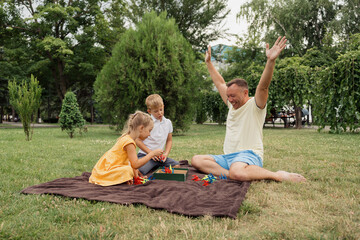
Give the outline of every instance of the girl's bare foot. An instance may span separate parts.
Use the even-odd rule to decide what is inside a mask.
[[[306,178],[299,174],[295,173],[291,173],[284,171],[278,171],[275,173],[277,173],[280,179],[280,181],[284,181],[297,182],[305,182],[306,180]]]

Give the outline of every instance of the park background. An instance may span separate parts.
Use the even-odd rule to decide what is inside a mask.
[[[359,126],[360,91],[359,70],[359,1],[292,1],[277,2],[257,0],[239,2],[228,7],[228,1],[202,0],[162,1],[136,0],[46,1],[8,1],[1,1],[0,18],[0,106],[1,122],[6,115],[7,120],[18,118],[18,114],[9,102],[8,81],[29,81],[32,73],[42,89],[41,102],[35,118],[47,122],[57,122],[66,91],[75,92],[83,116],[89,123],[100,122],[112,124],[121,129],[127,115],[137,109],[145,110],[144,98],[151,93],[158,93],[164,98],[166,115],[173,120],[176,131],[186,131],[194,119],[199,123],[210,121],[223,123],[226,111],[214,90],[203,62],[203,56],[208,44],[229,37],[235,44],[231,46],[217,44],[211,53],[226,81],[239,77],[247,80],[250,88],[249,93],[253,95],[266,61],[264,50],[265,43],[273,44],[278,36],[286,36],[288,40],[287,46],[278,60],[270,90],[267,110],[278,113],[291,110],[295,116],[297,129],[301,127],[301,109],[311,109],[312,121],[321,128],[329,126],[332,132],[355,131]],[[237,16],[239,26],[247,25],[247,31],[239,35],[228,33],[224,22],[229,13]]]
[[[227,35],[222,22],[229,13],[228,1],[203,0],[161,1],[140,0],[26,1],[5,0],[0,3],[0,121],[14,121],[19,113],[12,104],[8,87],[10,82],[18,86],[36,78],[41,94],[38,107],[32,113],[32,120],[44,122],[54,128],[33,128],[33,139],[27,142],[21,129],[8,128],[8,124],[0,123],[1,192],[0,237],[7,238],[110,238],[116,239],[141,238],[202,238],[323,239],[359,239],[359,234],[359,139],[360,102],[359,60],[360,56],[359,1],[312,1],[288,0],[280,2],[254,0],[241,2],[235,10],[239,19],[245,19],[248,27],[246,33],[235,36],[236,42],[230,46],[216,42]],[[172,120],[176,131],[172,153],[175,159],[191,159],[192,155],[202,153],[221,153],[227,109],[214,89],[203,62],[204,51],[209,43],[217,43],[212,52],[213,58],[226,81],[239,77],[248,80],[250,95],[253,95],[266,61],[264,50],[265,43],[273,44],[279,35],[286,35],[289,43],[277,61],[268,101],[268,117],[279,117],[278,113],[289,111],[295,115],[294,129],[264,128],[264,142],[266,154],[265,167],[276,171],[280,165],[286,170],[302,173],[309,182],[300,185],[271,183],[266,181],[253,182],[236,220],[206,217],[194,219],[136,206],[128,207],[48,196],[25,196],[18,193],[25,187],[63,177],[73,177],[91,169],[103,152],[110,148],[118,136],[128,115],[137,109],[145,110],[144,100],[147,95],[158,92],[164,99],[166,116]],[[75,94],[80,114],[87,122],[87,133],[77,134],[71,139],[59,129],[59,117],[67,91]],[[312,127],[300,130],[303,126],[302,108],[311,109]],[[128,220],[139,224],[128,226]],[[113,127],[100,126],[99,122]]]

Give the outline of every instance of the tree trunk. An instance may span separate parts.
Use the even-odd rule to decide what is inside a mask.
[[[37,123],[41,123],[40,111],[40,107],[37,112]]]
[[[58,60],[57,64],[59,76],[59,84],[62,97],[62,99],[61,99],[62,101],[67,91],[67,87],[68,85],[66,77],[64,75],[64,71],[65,65],[63,61],[62,60]]]
[[[296,129],[301,129],[302,127],[302,108],[297,106],[295,106],[295,117]]]
[[[52,74],[55,81],[55,88],[57,92],[57,94],[61,101],[62,102],[66,93],[67,89],[67,80],[65,76],[64,75],[64,69],[65,65],[63,61],[59,59],[54,59],[49,53],[48,57],[53,64],[53,65],[51,68]]]
[[[91,106],[91,126],[94,122],[94,107],[92,103]]]
[[[50,98],[48,95],[47,101],[48,99],[47,104],[47,109],[48,107],[47,111],[48,119],[50,121],[51,114],[50,113]]]
[[[14,107],[12,107],[12,115],[11,122],[12,122],[16,121],[14,120],[15,118],[15,113],[16,115]]]
[[[3,123],[3,108],[4,107],[0,106],[0,123]]]

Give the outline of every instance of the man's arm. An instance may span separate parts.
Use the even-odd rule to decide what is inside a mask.
[[[285,48],[287,39],[286,40],[285,35],[283,38],[279,37],[276,41],[274,45],[270,50],[268,42],[266,45],[266,52],[267,62],[256,90],[255,97],[256,103],[259,108],[263,109],[266,105],[267,100],[268,96],[268,91],[270,83],[272,79],[276,59],[280,54],[284,48]]]
[[[209,44],[205,57],[205,62],[207,66],[209,72],[213,82],[218,90],[222,99],[223,99],[224,103],[227,104],[227,97],[226,93],[227,87],[225,82],[223,78],[217,70],[216,70],[211,61],[211,47]]]

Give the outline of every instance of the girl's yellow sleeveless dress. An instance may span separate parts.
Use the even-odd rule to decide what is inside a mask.
[[[135,141],[128,135],[120,137],[115,145],[101,157],[93,169],[90,177],[88,182],[104,186],[114,185],[123,183],[133,179],[134,175],[127,153],[124,147],[132,143],[136,147]]]

